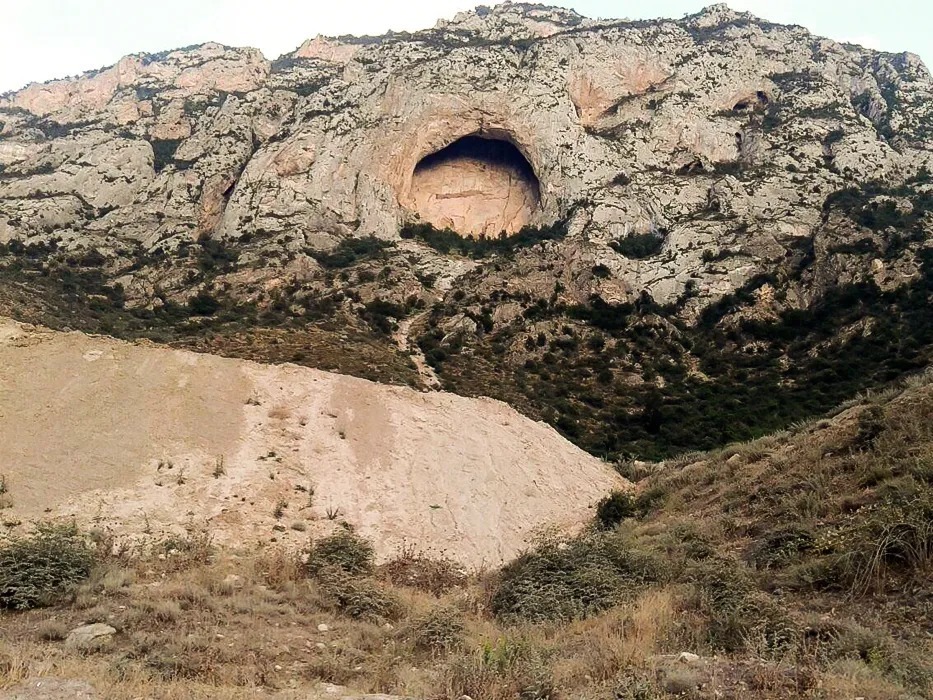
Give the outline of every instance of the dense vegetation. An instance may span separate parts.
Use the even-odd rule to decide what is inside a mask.
[[[63,251],[56,242],[24,244],[16,240],[0,245],[0,312],[24,321],[130,339],[141,338],[224,355],[274,362],[291,362],[336,369],[346,373],[392,383],[414,383],[417,377],[411,363],[388,338],[394,322],[411,311],[407,307],[377,300],[364,305],[354,298],[353,291],[305,290],[293,283],[262,298],[237,296],[224,277],[242,268],[240,257],[249,244],[244,241],[235,245],[209,238],[180,245],[174,250],[127,248],[106,256],[94,250]],[[350,240],[321,255],[325,269],[342,275],[352,264],[358,267],[382,263],[391,245],[375,239]],[[154,293],[148,305],[128,304],[123,286],[114,279],[144,273],[155,274]]]
[[[56,602],[89,577],[96,556],[94,551],[74,526],[40,523],[31,535],[5,535],[0,538],[0,608],[23,610],[50,605]]]
[[[733,324],[723,320],[753,304],[753,292],[769,281],[761,277],[706,310],[698,326],[679,325],[654,304],[614,306],[597,299],[582,307],[536,306],[533,318],[557,325],[550,334],[534,333],[521,325],[507,327],[468,342],[480,356],[462,360],[457,346],[440,346],[437,334],[422,337],[422,347],[450,386],[465,393],[488,393],[513,402],[556,425],[570,439],[596,455],[658,457],[750,439],[827,410],[864,388],[881,384],[930,363],[933,344],[933,250],[920,255],[921,276],[893,293],[879,290],[871,281],[837,287],[808,309],[788,309],[773,321],[745,319]],[[500,349],[524,336],[529,358],[516,367]],[[620,382],[621,367],[640,374],[641,381]],[[843,330],[859,325],[870,332],[856,332],[840,343]]]
[[[803,247],[770,275],[761,275],[703,310],[698,324],[683,323],[678,304],[662,307],[646,295],[632,303],[611,303],[594,294],[585,304],[565,305],[556,299],[533,299],[498,290],[489,298],[469,297],[437,307],[419,344],[448,387],[460,393],[493,395],[555,425],[568,438],[598,456],[661,458],[684,452],[750,439],[824,412],[865,388],[880,385],[933,362],[933,250],[917,246],[924,240],[923,217],[933,210],[930,194],[909,184],[894,191],[871,183],[863,189],[844,190],[826,199],[827,216],[844,216],[874,233],[855,247],[834,247],[832,254],[868,254],[888,260],[912,259],[919,272],[911,281],[893,290],[881,290],[871,278],[837,284],[802,309],[787,305],[775,317],[752,314],[760,289],[780,290],[812,273],[813,251]],[[472,336],[440,332],[444,319],[465,309],[477,319],[506,301],[523,305],[522,316],[505,325],[479,324],[482,331]],[[899,207],[891,198],[909,197],[913,208]]]
[[[631,259],[640,259],[652,257],[662,251],[664,240],[663,234],[651,232],[644,233],[631,233],[624,237],[611,241],[610,246],[617,252]]]
[[[493,255],[509,254],[519,249],[529,247],[544,241],[559,240],[565,237],[567,233],[566,222],[561,221],[549,226],[525,226],[517,233],[510,235],[503,234],[496,238],[488,237],[472,238],[463,236],[449,229],[440,230],[427,223],[406,224],[400,231],[400,236],[404,239],[418,239],[439,252],[446,254],[455,253],[474,258],[484,258]]]

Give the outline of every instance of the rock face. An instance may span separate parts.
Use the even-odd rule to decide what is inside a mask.
[[[460,15],[427,31],[356,40],[315,39],[272,64],[254,51],[208,44],[193,49],[124,58],[118,65],[80,78],[32,86],[0,99],[0,241],[54,239],[117,249],[131,241],[155,250],[200,236],[234,239],[261,235],[320,246],[349,235],[396,239],[400,223],[417,217],[476,236],[576,216],[575,248],[591,251],[622,281],[618,293],[628,296],[647,291],[659,302],[674,301],[692,279],[703,295],[716,298],[772,264],[819,226],[825,196],[854,182],[882,178],[897,183],[932,165],[933,105],[929,73],[915,56],[884,54],[815,37],[799,27],[776,26],[718,5],[680,21],[637,22],[589,20],[567,10],[509,3]],[[520,150],[536,180],[469,158],[419,168],[419,163],[469,135],[503,140]],[[636,232],[666,231],[663,255],[649,263],[627,259],[606,247],[611,240]],[[743,253],[712,268],[701,256],[727,248]]]

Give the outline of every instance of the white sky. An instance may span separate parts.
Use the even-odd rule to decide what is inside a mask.
[[[0,0],[3,39],[0,43],[0,93],[21,87],[29,82],[59,78],[112,64],[129,53],[153,52],[209,41],[260,48],[269,59],[293,50],[307,38],[320,34],[381,34],[388,30],[414,30],[432,26],[437,19],[480,4],[480,0],[338,0],[329,2],[286,0],[41,0]],[[933,3],[910,0],[851,0],[733,0],[729,3],[734,9],[748,10],[767,20],[804,25],[815,33],[890,51],[912,51],[933,62]],[[621,18],[681,17],[713,2],[700,0],[552,0],[548,3],[570,7],[587,16]]]

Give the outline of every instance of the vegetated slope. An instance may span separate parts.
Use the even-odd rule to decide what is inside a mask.
[[[509,3],[460,15],[420,33],[311,41],[280,61],[217,44],[124,59],[119,65],[73,79],[35,85],[0,99],[0,313],[48,325],[161,342],[259,361],[290,361],[392,383],[419,385],[421,377],[403,348],[422,347],[447,390],[470,395],[491,394],[554,426],[596,456],[659,458],[762,434],[929,363],[933,81],[919,58],[842,44],[717,5],[683,19],[645,22],[588,19],[558,8]],[[470,241],[419,222],[411,208],[411,177],[423,158],[470,134],[508,141],[521,151],[542,188],[531,226],[508,238]],[[413,337],[394,341],[392,333],[404,319]]]
[[[595,454],[610,457],[637,456],[654,459],[756,437],[802,419],[822,414],[859,391],[888,382],[933,362],[933,251],[915,216],[929,216],[933,203],[926,184],[914,191],[923,207],[910,216],[889,212],[882,221],[871,202],[878,188],[855,189],[826,200],[827,227],[774,267],[704,308],[694,321],[682,317],[689,293],[673,304],[660,305],[647,294],[631,302],[607,302],[597,289],[586,301],[570,302],[556,291],[548,298],[537,298],[504,283],[500,288],[475,271],[432,312],[421,329],[420,345],[446,387],[464,395],[492,395],[558,427],[565,436]],[[873,256],[878,270],[894,261],[911,271],[890,284],[869,270],[857,271],[856,257]],[[858,220],[869,222],[857,244],[839,243],[831,233]],[[532,261],[495,262],[497,280],[519,275]],[[831,253],[822,258],[814,252],[814,245]]]
[[[4,525],[17,525],[51,512],[134,536],[207,525],[219,540],[232,543],[305,540],[305,531],[321,532],[345,521],[376,542],[380,556],[388,556],[408,544],[446,555],[469,566],[498,563],[514,555],[537,527],[573,527],[590,516],[592,504],[608,489],[626,483],[607,466],[568,443],[548,426],[530,421],[502,403],[379,385],[364,380],[292,366],[261,365],[187,352],[122,343],[107,338],[39,330],[4,321],[0,338],[0,464],[11,508],[2,512]]]
[[[53,663],[59,674],[92,682],[107,698],[317,698],[321,680],[372,692],[456,700],[464,694],[480,700],[635,700],[712,699],[910,700],[933,698],[933,593],[930,570],[933,560],[933,375],[927,373],[891,390],[858,398],[825,417],[755,441],[656,465],[630,463],[627,468],[640,481],[635,494],[614,496],[615,508],[599,508],[602,518],[580,536],[548,536],[500,570],[466,578],[452,563],[405,554],[374,568],[369,545],[349,531],[312,541],[302,557],[283,543],[233,555],[213,546],[202,531],[155,541],[143,551],[121,552],[105,534],[98,532],[98,562],[89,580],[56,599],[50,609],[19,613],[0,609],[0,663],[13,671],[0,678],[0,686],[44,674]],[[114,635],[90,652],[61,643],[72,626],[99,619],[113,625]],[[65,558],[76,534],[67,530],[45,532]],[[41,539],[14,544],[41,558]],[[41,585],[49,582],[27,572],[24,577]],[[12,547],[0,538],[0,557]]]

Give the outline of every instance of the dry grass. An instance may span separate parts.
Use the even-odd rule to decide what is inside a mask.
[[[362,691],[454,699],[465,693],[475,700],[503,700],[514,698],[604,698],[622,688],[642,688],[653,694],[632,697],[668,698],[698,682],[728,690],[733,682],[750,683],[749,670],[738,671],[725,658],[714,667],[686,668],[675,659],[682,650],[701,650],[701,621],[689,607],[690,588],[682,585],[648,585],[635,598],[591,617],[563,623],[506,626],[490,618],[481,601],[488,599],[488,580],[471,578],[439,597],[432,592],[382,583],[399,608],[390,626],[385,620],[358,619],[340,608],[326,582],[309,579],[299,557],[271,549],[254,553],[218,553],[213,561],[168,571],[154,569],[149,559],[131,560],[117,574],[113,564],[81,589],[88,603],[80,608],[73,604],[5,616],[0,633],[0,689],[24,678],[51,673],[88,680],[107,698],[159,697],[164,698],[248,697],[256,689],[310,688],[322,681],[348,685]],[[881,691],[902,686],[890,680],[885,669],[854,661],[860,648],[896,649],[856,634],[837,656],[826,677],[839,689],[824,697],[844,698],[858,674],[869,674],[880,698],[896,697]],[[70,651],[60,642],[72,627],[92,621],[105,621],[118,629],[113,645],[90,654]],[[754,667],[761,698],[787,697],[787,664],[763,662]]]
[[[628,667],[649,665],[654,656],[673,649],[670,645],[674,633],[677,610],[674,591],[669,588],[648,590],[632,603],[617,607],[600,616],[575,622],[560,631],[564,652],[555,664],[555,677],[561,687],[578,687],[592,681],[601,684],[613,681]]]

